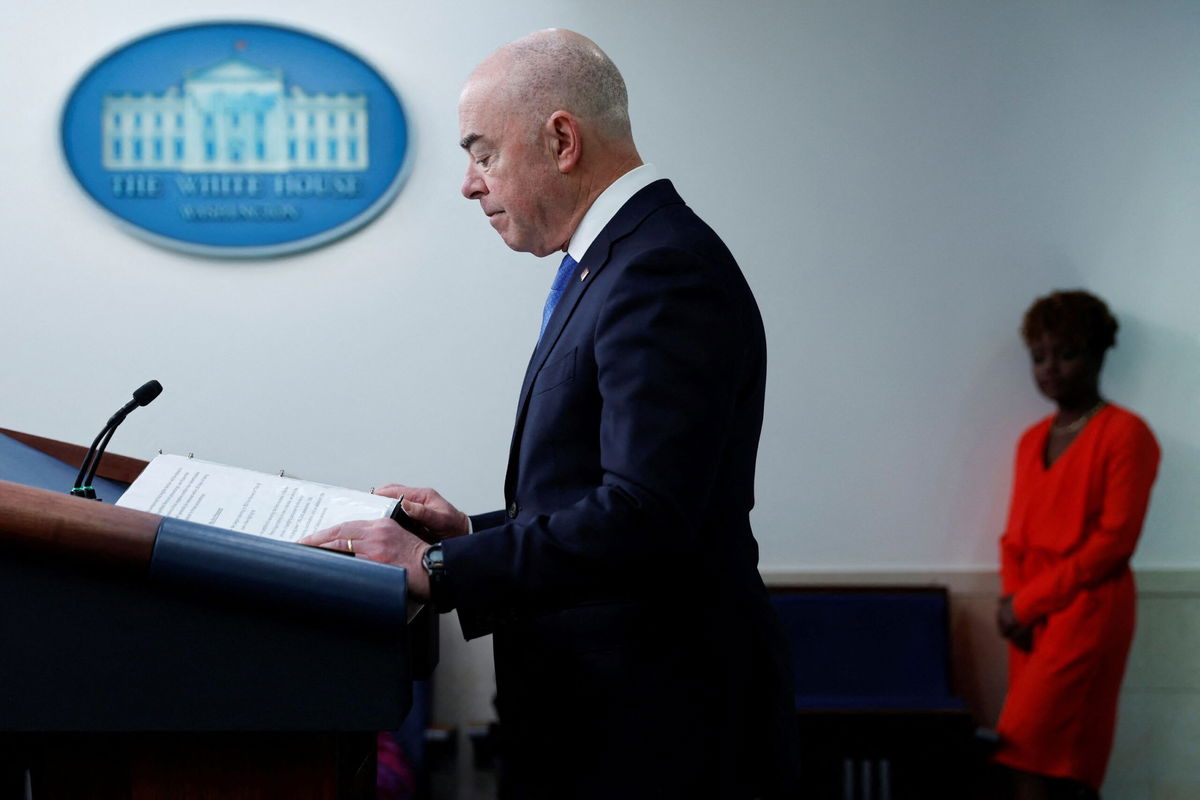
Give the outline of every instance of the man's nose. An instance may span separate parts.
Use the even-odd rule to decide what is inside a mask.
[[[486,194],[486,186],[480,177],[473,170],[469,168],[466,173],[461,189],[462,195],[468,199],[477,199]]]

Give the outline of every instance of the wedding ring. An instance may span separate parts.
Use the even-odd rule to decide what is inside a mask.
[[[352,539],[346,538],[346,543],[348,552],[352,553],[354,552],[353,541]]]

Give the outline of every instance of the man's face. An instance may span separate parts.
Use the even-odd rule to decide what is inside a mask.
[[[550,145],[541,127],[504,107],[504,94],[491,83],[473,79],[464,90],[459,106],[461,144],[468,156],[468,166],[461,190],[464,197],[478,201],[492,226],[511,249],[543,256],[562,249],[569,235],[565,228],[569,214],[568,198],[560,196],[564,190],[563,176],[558,172]]]

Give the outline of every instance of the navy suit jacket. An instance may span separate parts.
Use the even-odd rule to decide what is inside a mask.
[[[505,485],[505,510],[472,517],[475,534],[444,543],[447,572],[465,637],[493,633],[506,793],[512,797],[755,797],[786,781],[790,761],[791,689],[781,637],[757,569],[758,550],[749,523],[766,375],[765,335],[757,305],[737,264],[721,240],[685,204],[667,180],[644,187],[622,207],[586,252],[535,349],[521,390]]]

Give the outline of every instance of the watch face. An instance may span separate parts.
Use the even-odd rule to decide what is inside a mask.
[[[422,558],[422,564],[429,576],[429,583],[430,601],[437,612],[442,613],[453,609],[454,604],[449,595],[450,594],[444,560],[444,553],[442,545],[438,543],[427,548]]]
[[[422,558],[422,564],[426,571],[432,574],[436,571],[440,571],[443,564],[443,553],[441,545],[439,544],[428,547]]]

